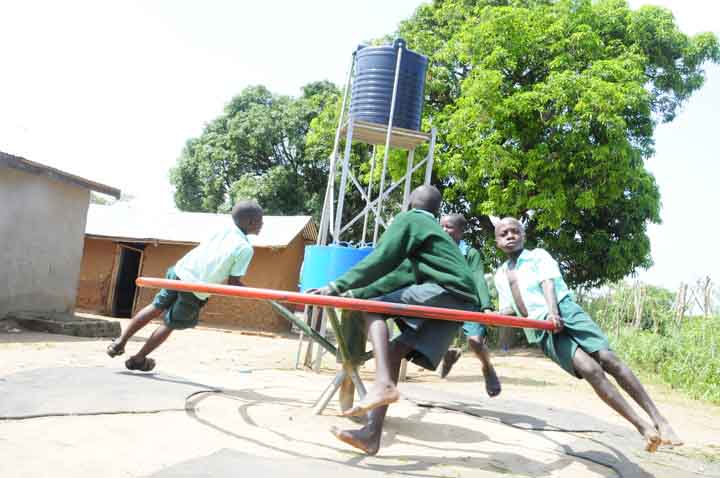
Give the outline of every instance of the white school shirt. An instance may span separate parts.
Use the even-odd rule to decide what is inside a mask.
[[[524,249],[517,260],[515,270],[522,299],[527,309],[529,318],[544,320],[549,312],[542,289],[541,283],[549,278],[553,280],[558,303],[571,294],[562,276],[557,263],[548,252],[541,248],[537,248],[532,250]],[[517,315],[521,315],[514,301],[507,274],[509,261],[505,261],[497,270],[495,276],[495,286],[497,290],[500,310],[511,307]]]
[[[253,249],[246,236],[236,225],[232,224],[217,232],[190,251],[175,264],[175,273],[181,280],[202,283],[223,283],[231,276],[244,276],[253,256]],[[204,301],[210,294],[194,292],[197,297]]]

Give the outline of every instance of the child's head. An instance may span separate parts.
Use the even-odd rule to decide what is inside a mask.
[[[454,241],[459,243],[462,240],[464,231],[467,224],[465,217],[461,214],[449,214],[451,215],[446,215],[441,218],[440,223],[442,227],[451,237]]]
[[[497,247],[507,254],[519,251],[524,248],[525,233],[524,228],[520,222],[516,219],[511,217],[505,217],[495,224],[495,237]]]
[[[263,210],[255,200],[241,200],[236,203],[231,212],[231,215],[236,226],[246,234],[258,234],[262,228],[263,222]]]
[[[410,207],[413,209],[419,209],[427,211],[434,215],[438,214],[442,198],[438,189],[433,186],[425,185],[418,187],[411,192],[410,197]]]

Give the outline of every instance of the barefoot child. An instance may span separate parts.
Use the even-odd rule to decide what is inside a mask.
[[[524,250],[525,235],[523,226],[515,218],[506,218],[495,224],[496,245],[510,258],[496,271],[495,282],[499,297],[501,313],[513,314],[555,322],[557,329],[554,334],[546,331],[526,329],[525,333],[530,343],[539,343],[545,355],[554,361],[570,374],[587,380],[600,398],[634,426],[646,441],[646,451],[654,452],[660,444],[682,445],[682,443],[667,421],[660,413],[644,388],[628,366],[624,363],[610,350],[608,340],[598,326],[574,301],[561,275],[557,262],[543,249]],[[642,419],[607,378],[604,371],[614,377],[616,381],[650,417],[652,424]]]
[[[480,253],[462,240],[467,221],[463,215],[459,214],[444,215],[440,221],[442,227],[458,245],[474,277],[480,304],[480,310],[487,312],[492,311],[488,286],[485,280],[483,263]],[[486,329],[484,325],[476,322],[465,322],[462,329],[468,339],[468,344],[477,358],[481,361],[486,392],[491,398],[499,395],[501,391],[501,385],[490,358],[490,353],[485,341]],[[441,377],[445,378],[461,354],[460,350],[454,348],[445,353],[441,369]]]
[[[491,312],[490,297],[480,253],[475,249],[468,246],[462,239],[462,233],[467,224],[463,215],[455,214],[441,217],[440,225],[456,243],[465,258],[474,278],[481,310]],[[491,397],[497,396],[501,391],[501,386],[495,370],[491,362],[489,351],[485,343],[484,336],[486,332],[485,328],[482,324],[474,322],[465,322],[462,329],[468,338],[469,345],[483,365],[486,393]],[[411,261],[407,258],[396,270],[362,289],[362,298],[374,298],[414,284],[416,279],[412,272],[413,268]],[[442,378],[447,376],[451,368],[461,355],[461,350],[453,348],[446,352],[442,360],[441,373]]]
[[[440,207],[441,195],[435,187],[421,186],[413,191],[410,198],[411,210],[398,214],[388,228],[374,251],[349,271],[317,292],[332,295],[342,294],[362,298],[368,298],[364,289],[373,290],[372,284],[390,274],[398,274],[396,270],[407,258],[413,267],[407,270],[408,277],[397,277],[396,284],[412,284],[374,299],[384,301],[477,311],[479,301],[473,277],[456,244],[441,228],[435,217]],[[456,335],[460,324],[456,322],[402,317],[395,320],[402,333],[390,343],[388,328],[383,315],[365,313],[364,317],[368,330],[368,336],[373,346],[376,366],[375,383],[364,398],[344,414],[348,416],[361,415],[369,412],[367,425],[358,430],[332,430],[337,438],[371,455],[376,454],[379,449],[383,425],[388,405],[400,399],[396,386],[401,360],[406,358],[425,368],[434,370]]]
[[[207,283],[222,283],[226,281],[231,285],[243,285],[239,279],[245,274],[253,255],[253,249],[245,235],[259,233],[262,227],[263,211],[255,201],[239,201],[232,210],[231,215],[234,224],[229,224],[186,254],[175,266],[169,268],[166,275],[168,279]],[[164,323],[155,330],[137,354],[126,360],[125,365],[128,370],[150,371],[155,367],[155,361],[147,356],[165,341],[173,330],[191,328],[197,325],[200,310],[208,300],[209,294],[185,292],[166,289],[161,289],[152,302],[134,316],[121,336],[107,347],[107,354],[111,357],[122,355],[128,340],[153,319],[164,313]]]

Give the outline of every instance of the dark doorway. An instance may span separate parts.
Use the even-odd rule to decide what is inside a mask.
[[[138,275],[142,257],[144,245],[139,245],[133,244],[132,246],[120,244],[119,262],[117,272],[112,311],[112,315],[116,317],[131,317],[135,297],[136,289],[135,281]]]

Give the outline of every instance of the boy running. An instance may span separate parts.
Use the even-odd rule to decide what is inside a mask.
[[[263,211],[255,201],[240,201],[233,208],[231,214],[234,224],[228,225],[190,251],[173,266],[169,268],[166,275],[167,279],[204,283],[222,283],[226,281],[231,285],[243,285],[240,280],[245,274],[253,255],[253,249],[248,240],[246,235],[259,233],[263,223]],[[131,320],[122,335],[108,346],[107,353],[111,358],[123,354],[129,339],[152,320],[164,313],[164,323],[155,330],[142,347],[135,355],[126,360],[125,365],[128,370],[151,371],[155,366],[155,360],[147,356],[164,342],[174,330],[190,328],[197,326],[200,309],[208,302],[208,294],[177,291],[168,289],[161,289],[155,297],[152,303],[140,310]]]

